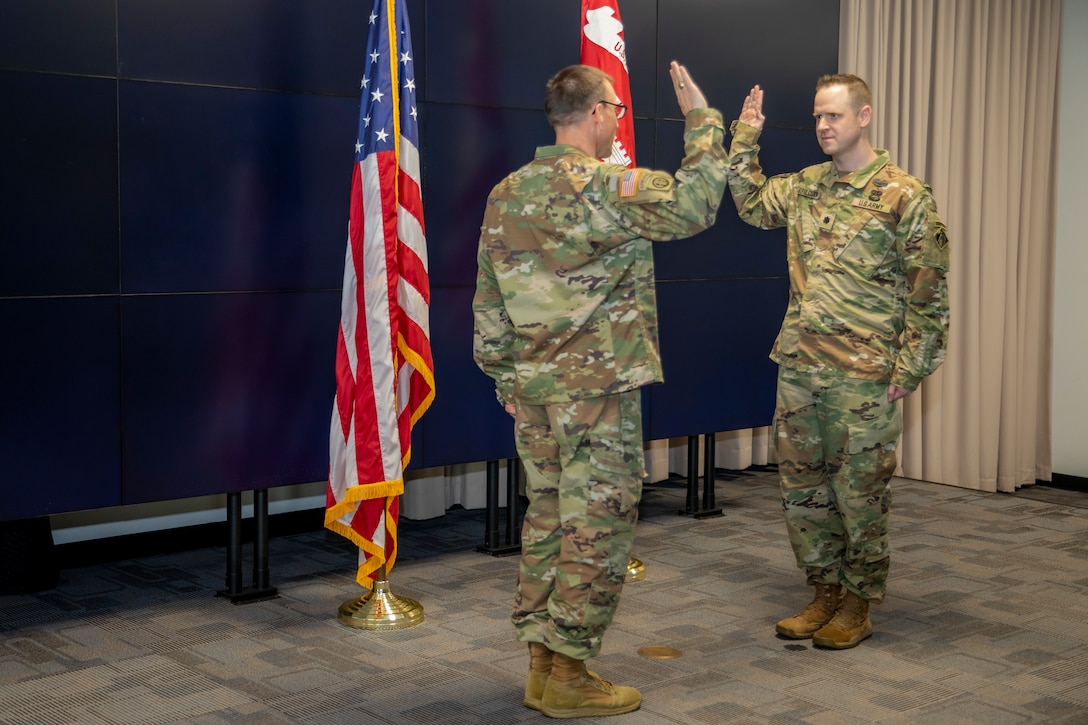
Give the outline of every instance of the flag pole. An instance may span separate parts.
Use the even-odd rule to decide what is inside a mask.
[[[404,470],[410,459],[412,429],[434,398],[434,371],[429,336],[430,294],[422,200],[417,114],[418,98],[406,0],[374,0],[368,24],[352,180],[344,278],[335,367],[337,388],[330,426],[330,459],[325,526],[359,546],[358,582],[371,591],[341,604],[338,619],[344,625],[365,629],[395,629],[412,626],[423,621],[423,607],[415,600],[391,594],[387,574],[396,562],[399,497],[403,492]]]
[[[617,0],[581,0],[581,18],[580,63],[599,68],[609,74],[613,81],[613,86],[621,102],[629,108],[633,108],[626,57],[626,49],[621,18]],[[633,112],[629,112],[625,118],[619,120],[611,157],[606,160],[631,167],[635,167]],[[625,582],[632,583],[644,580],[646,576],[646,567],[642,561],[633,556],[629,558]]]
[[[373,590],[357,598],[346,600],[338,609],[338,621],[348,627],[370,630],[390,630],[403,629],[418,625],[424,620],[424,610],[422,605],[414,599],[394,595],[390,588],[384,563],[375,573],[374,586]]]

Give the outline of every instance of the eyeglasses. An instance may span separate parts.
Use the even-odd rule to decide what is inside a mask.
[[[629,107],[621,103],[612,102],[604,100],[599,101],[599,103],[603,103],[615,107],[615,114],[617,119],[622,119],[625,115]]]

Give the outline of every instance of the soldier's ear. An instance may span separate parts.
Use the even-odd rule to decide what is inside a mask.
[[[871,120],[872,110],[871,105],[864,105],[858,112],[860,126],[864,128],[868,126]]]

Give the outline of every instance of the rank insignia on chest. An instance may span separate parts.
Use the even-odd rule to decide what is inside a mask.
[[[833,228],[834,221],[833,217],[829,214],[825,213],[818,216],[818,226],[825,231],[829,231]]]

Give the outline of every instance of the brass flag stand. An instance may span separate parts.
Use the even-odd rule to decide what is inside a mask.
[[[644,580],[646,576],[646,570],[645,565],[640,559],[633,557],[629,557],[627,572],[625,579],[625,583],[634,583]]]
[[[338,619],[340,623],[352,628],[372,630],[390,630],[403,629],[418,625],[424,620],[424,610],[422,605],[414,599],[394,595],[390,589],[386,569],[384,565],[375,574],[374,589],[363,596],[345,601],[338,610]]]

